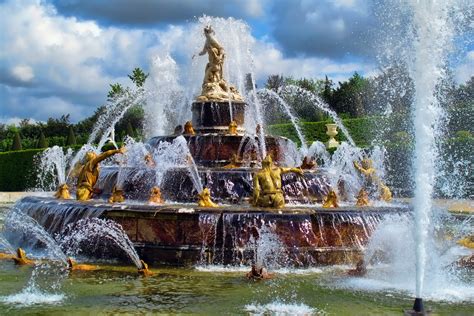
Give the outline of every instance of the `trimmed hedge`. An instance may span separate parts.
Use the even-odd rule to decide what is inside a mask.
[[[14,151],[0,153],[0,191],[22,191],[35,186],[37,174],[36,176],[33,159],[35,155],[43,151],[45,149],[30,149],[26,150]]]

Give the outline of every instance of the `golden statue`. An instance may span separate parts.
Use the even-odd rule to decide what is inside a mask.
[[[356,206],[362,207],[363,206],[370,206],[370,203],[368,193],[362,188],[359,192],[357,198]]]
[[[71,198],[68,185],[65,183],[64,183],[59,186],[57,191],[54,195],[55,198],[60,199],[71,199]]]
[[[153,272],[150,271],[148,265],[142,260],[140,260],[141,264],[142,264],[142,268],[140,269],[138,269],[138,273],[146,277],[153,275]]]
[[[99,270],[99,267],[97,266],[85,264],[77,264],[72,258],[68,257],[67,261],[69,270],[72,271],[79,271],[77,270],[84,271],[92,271]]]
[[[161,191],[159,187],[155,186],[153,187],[152,187],[150,195],[148,202],[150,203],[154,203],[159,204],[163,203],[163,200],[161,196]]]
[[[152,168],[156,166],[155,162],[151,154],[152,153],[147,153],[144,158],[146,166]]]
[[[252,280],[260,280],[269,279],[273,278],[274,274],[267,271],[267,269],[260,265],[253,264],[250,271],[246,273],[246,278]]]
[[[360,164],[356,161],[353,162],[355,168],[364,176],[365,180],[365,187],[370,193],[374,193],[378,191],[381,199],[388,202],[392,200],[392,194],[390,190],[380,179],[376,174],[376,170],[373,166],[372,159],[364,158]]]
[[[474,249],[474,235],[470,235],[457,241],[458,244],[465,247],[470,249]]]
[[[206,40],[203,48],[199,55],[199,56],[208,55],[208,62],[205,69],[205,73],[203,81],[201,95],[197,97],[197,101],[227,101],[229,100],[242,101],[242,98],[237,89],[226,82],[223,77],[223,68],[225,57],[225,53],[224,49],[214,36],[214,31],[211,26],[204,27],[204,33]]]
[[[189,135],[195,135],[195,132],[191,121],[187,121],[184,126],[184,133],[182,134]]]
[[[331,189],[328,193],[323,202],[322,208],[337,208],[339,207],[337,194],[336,193],[335,191]]]
[[[124,193],[123,189],[120,189],[115,186],[114,186],[112,191],[112,195],[110,197],[108,201],[110,203],[120,203],[125,201]]]
[[[229,164],[228,164],[222,167],[225,169],[231,169],[240,168],[242,164],[242,161],[240,161],[237,154],[232,154],[232,156],[230,160]]]
[[[238,126],[236,122],[234,120],[230,122],[228,129],[228,134],[233,135],[237,135],[237,126]]]
[[[299,168],[286,168],[276,167],[273,163],[272,157],[268,154],[262,162],[262,169],[255,174],[253,178],[253,206],[263,207],[282,208],[285,206],[284,194],[283,196],[281,174],[292,172],[302,175],[303,171]]]
[[[95,152],[91,151],[86,154],[86,161],[82,168],[78,177],[77,183],[77,187],[76,196],[78,200],[85,201],[91,199],[92,197],[93,190],[99,176],[99,172],[100,168],[99,163],[109,157],[113,155],[118,153],[122,154],[127,150],[123,147],[115,150],[110,150],[105,152],[98,155]]]
[[[310,169],[315,169],[317,168],[317,164],[314,158],[312,157],[305,156],[300,167],[301,169],[312,170]]]
[[[18,248],[17,251],[17,257],[13,257],[14,262],[19,265],[23,265],[32,264],[34,263],[34,261],[27,258],[26,255],[25,251],[21,248]]]
[[[211,200],[211,196],[210,191],[208,188],[204,188],[202,192],[198,194],[198,206],[203,207],[218,207],[218,205]]]

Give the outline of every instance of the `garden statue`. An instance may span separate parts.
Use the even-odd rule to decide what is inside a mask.
[[[225,169],[231,169],[240,168],[242,165],[242,161],[239,160],[238,155],[234,153],[231,158],[230,161],[231,162],[223,167]]]
[[[148,201],[149,203],[153,203],[160,204],[164,202],[161,196],[161,191],[159,187],[155,186],[151,188],[151,191],[150,196]]]
[[[389,201],[393,198],[389,188],[380,180],[376,174],[376,170],[373,166],[373,161],[367,158],[362,160],[361,164],[355,161],[353,163],[355,168],[363,175],[365,179],[365,183],[364,188],[368,193],[370,195],[374,195],[378,192],[380,198],[385,201]]]
[[[32,264],[34,263],[34,261],[27,258],[26,255],[25,251],[21,248],[18,248],[17,251],[17,257],[13,257],[14,262],[19,265],[23,265]]]
[[[125,201],[124,193],[123,189],[120,189],[115,186],[114,186],[112,191],[112,195],[110,197],[108,201],[110,203],[120,203]]]
[[[300,175],[304,174],[301,168],[286,168],[276,167],[273,163],[272,157],[268,154],[262,162],[262,169],[255,174],[253,178],[253,202],[254,206],[264,207],[281,208],[285,207],[285,201],[282,189],[282,185],[281,174],[292,172]]]
[[[146,277],[149,276],[153,275],[153,272],[150,271],[147,264],[142,260],[140,260],[141,264],[142,264],[142,268],[140,269],[138,269],[138,273]]]
[[[235,121],[231,121],[228,128],[228,134],[233,135],[237,135],[237,123]]]
[[[211,196],[210,191],[208,188],[204,188],[202,192],[198,194],[198,206],[203,207],[218,207],[218,205],[211,200]]]
[[[99,267],[97,266],[85,264],[77,264],[72,258],[68,257],[67,261],[68,265],[68,269],[71,271],[92,271],[99,270]]]
[[[54,195],[55,198],[60,199],[71,199],[71,198],[68,185],[65,183],[64,183],[59,186],[57,191]]]
[[[182,134],[189,135],[195,135],[195,132],[191,121],[187,121],[184,126],[184,133]]]
[[[85,201],[91,199],[94,189],[96,183],[99,176],[99,163],[109,157],[118,153],[122,154],[127,150],[123,147],[119,149],[109,150],[99,155],[98,156],[95,152],[91,151],[86,154],[86,161],[79,174],[77,183],[77,187],[76,196],[78,200]]]
[[[205,73],[203,81],[201,95],[197,97],[197,101],[226,101],[231,100],[242,101],[242,98],[236,88],[228,84],[223,77],[223,69],[225,57],[225,53],[224,49],[214,36],[214,31],[211,26],[204,27],[204,33],[206,40],[203,48],[199,55],[199,56],[208,55],[208,62],[205,69]]]
[[[336,193],[334,190],[330,190],[327,195],[323,202],[323,208],[337,208],[339,207],[337,194]]]
[[[156,166],[155,162],[151,154],[149,153],[147,153],[144,158],[146,166],[152,168]]]
[[[302,169],[306,169],[308,170],[317,168],[317,164],[314,158],[312,157],[305,156],[300,167]]]
[[[357,200],[356,205],[360,207],[365,206],[370,206],[369,197],[366,191],[365,191],[363,187],[359,192],[357,198]]]

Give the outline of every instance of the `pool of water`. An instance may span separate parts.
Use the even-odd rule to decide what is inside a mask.
[[[249,281],[244,277],[247,267],[227,268],[217,266],[186,268],[166,268],[152,269],[154,275],[146,278],[139,276],[134,267],[106,265],[101,265],[100,271],[74,271],[60,279],[61,271],[57,266],[49,264],[48,276],[43,276],[42,283],[55,282],[59,279],[57,288],[39,287],[31,286],[30,278],[38,273],[38,269],[30,266],[16,266],[9,260],[0,260],[0,314],[46,314],[50,315],[77,314],[89,315],[112,314],[187,314],[220,315],[227,314],[262,315],[402,315],[402,310],[411,307],[413,300],[412,294],[401,290],[390,290],[367,286],[366,290],[352,285],[371,281],[367,279],[347,277],[347,267],[341,266],[294,270],[278,270],[273,279],[264,281]],[[438,298],[424,303],[440,315],[472,315],[474,311],[474,303],[471,295],[464,299]],[[0,220],[2,223],[7,207],[0,207]],[[466,291],[473,290],[469,286]]]

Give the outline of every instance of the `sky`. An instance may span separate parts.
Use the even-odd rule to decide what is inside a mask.
[[[225,0],[196,1],[192,0],[107,0],[0,0],[0,123],[15,123],[24,118],[40,121],[70,113],[71,121],[76,122],[91,115],[98,106],[105,103],[110,83],[130,84],[127,76],[133,68],[140,67],[147,72],[154,56],[172,45],[180,45],[179,41],[197,17],[204,15],[242,19],[249,25],[254,42],[255,75],[258,82],[263,82],[270,74],[280,74],[284,76],[322,78],[327,75],[335,82],[347,79],[356,71],[365,76],[371,76],[377,73],[377,41],[376,30],[381,26],[372,0],[275,0]],[[458,55],[453,72],[458,83],[462,83],[473,75],[474,63],[474,50],[470,47]]]

